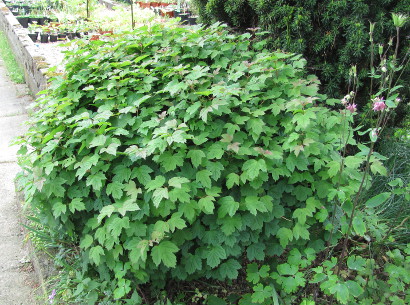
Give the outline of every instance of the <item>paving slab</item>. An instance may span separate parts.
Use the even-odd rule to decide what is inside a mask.
[[[36,290],[38,286],[36,276],[33,270],[27,245],[25,243],[25,232],[21,224],[21,208],[18,203],[14,180],[20,169],[16,162],[17,158],[16,153],[19,147],[10,145],[14,138],[23,134],[28,129],[24,123],[27,119],[26,108],[31,99],[26,95],[27,89],[13,83],[7,78],[2,61],[0,59],[0,305],[30,305],[37,304],[36,295]]]
[[[15,162],[17,159],[17,152],[19,147],[15,146],[11,146],[12,142],[17,138],[15,137],[22,135],[27,128],[24,123],[27,119],[27,115],[23,115],[9,116],[0,116],[0,163]],[[2,104],[0,101],[0,114],[2,111]]]

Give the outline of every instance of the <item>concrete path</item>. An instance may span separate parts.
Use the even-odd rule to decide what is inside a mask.
[[[9,145],[13,138],[23,133],[27,128],[22,124],[27,118],[25,107],[31,102],[31,98],[27,94],[27,88],[23,85],[17,85],[13,83],[7,78],[3,62],[0,57],[0,305],[29,305],[36,304],[35,291],[37,287],[35,274],[29,258],[29,254],[23,241],[25,237],[22,228],[20,218],[20,208],[16,196],[14,182],[14,178],[19,171],[19,168],[16,163],[16,154],[18,147],[10,147]]]

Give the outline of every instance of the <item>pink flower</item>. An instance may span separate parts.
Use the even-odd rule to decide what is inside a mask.
[[[56,295],[56,291],[57,290],[53,289],[51,294],[50,294],[48,298],[49,298],[50,305],[51,304],[52,304]]]
[[[381,99],[377,97],[378,98],[373,99],[373,110],[376,111],[381,111],[385,109],[386,107],[386,105],[382,97]]]
[[[357,109],[357,105],[353,103],[354,104],[350,104],[346,106],[346,109],[350,111],[352,113],[354,113]]]

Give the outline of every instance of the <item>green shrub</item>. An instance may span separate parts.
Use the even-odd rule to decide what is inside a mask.
[[[328,1],[298,0],[294,1],[248,0],[193,0],[203,21],[209,24],[215,21],[220,21],[243,31],[252,27],[260,27],[268,33],[271,49],[280,49],[291,52],[302,53],[307,60],[310,71],[317,75],[324,85],[325,93],[340,97],[351,90],[349,72],[351,65],[357,65],[363,94],[369,89],[368,77],[371,59],[370,52],[369,29],[369,22],[375,22],[376,26],[373,34],[375,44],[384,44],[387,48],[390,38],[395,45],[396,30],[391,19],[391,13],[395,12],[410,15],[410,6],[407,0],[394,1],[390,0]],[[410,35],[410,26],[408,25],[400,31],[401,51],[400,60],[409,52],[409,40],[405,38]],[[405,87],[409,87],[410,66],[406,66],[406,72],[402,77]],[[379,62],[379,57],[375,49],[375,62]],[[361,101],[363,106],[368,101],[366,93],[366,99]],[[404,96],[410,93],[407,89]],[[363,87],[363,81],[368,85]]]
[[[326,97],[318,95],[318,79],[314,76],[305,76],[305,61],[300,55],[266,51],[266,41],[252,43],[249,33],[237,36],[218,25],[200,29],[157,25],[143,28],[119,37],[85,44],[69,53],[65,76],[55,80],[52,87],[38,103],[29,132],[22,139],[20,163],[28,176],[25,192],[28,200],[40,219],[59,240],[70,240],[78,244],[84,272],[116,286],[113,298],[120,299],[133,292],[132,286],[149,281],[156,286],[163,286],[168,279],[189,280],[203,277],[221,280],[235,279],[249,261],[276,260],[290,248],[298,248],[310,254],[322,250],[328,237],[327,232],[333,230],[330,218],[336,200],[348,203],[359,187],[361,179],[360,166],[365,159],[365,152],[349,157],[342,163],[339,152],[345,143],[356,145],[344,121],[352,119],[350,113],[329,110],[325,104],[335,105],[336,100],[321,101]],[[372,171],[380,171],[381,165],[377,158],[372,158]],[[338,224],[346,226],[346,218],[340,218],[339,208]],[[95,290],[90,302],[99,297]],[[336,240],[342,233],[336,231],[333,236]],[[303,279],[290,292],[303,284]]]

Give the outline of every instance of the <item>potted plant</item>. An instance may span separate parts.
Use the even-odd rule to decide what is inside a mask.
[[[59,28],[58,29],[58,39],[59,41],[66,40],[67,36],[67,29],[65,24],[61,24]]]
[[[43,43],[48,43],[50,31],[51,31],[48,26],[42,26],[41,29],[40,38],[40,42]]]
[[[18,16],[19,14],[19,6],[17,5],[11,5],[10,10],[14,16]]]
[[[197,23],[197,16],[192,15],[188,17],[189,24],[192,25],[196,25]]]
[[[48,26],[50,37],[50,42],[56,42],[58,40],[58,36],[59,26],[60,24],[56,22],[50,22]]]
[[[21,10],[19,10],[21,14],[26,15],[28,15],[30,13],[31,9],[31,8],[28,2],[25,2],[21,4],[20,9]]]
[[[50,33],[50,42],[57,42],[58,38],[58,35],[56,30],[52,30]]]
[[[179,13],[178,16],[179,17],[181,18],[181,23],[185,25],[189,24],[189,15],[190,17],[189,13]]]
[[[29,18],[29,16],[27,15],[23,15],[21,16],[17,16],[16,18],[22,26],[24,28],[28,28]]]
[[[28,25],[29,32],[28,36],[32,39],[33,42],[36,42],[38,37],[39,31],[39,25],[38,27],[37,23],[32,23]]]
[[[42,24],[40,22],[41,20],[40,16],[33,14],[31,15],[29,15],[29,23],[34,23],[40,25]]]

